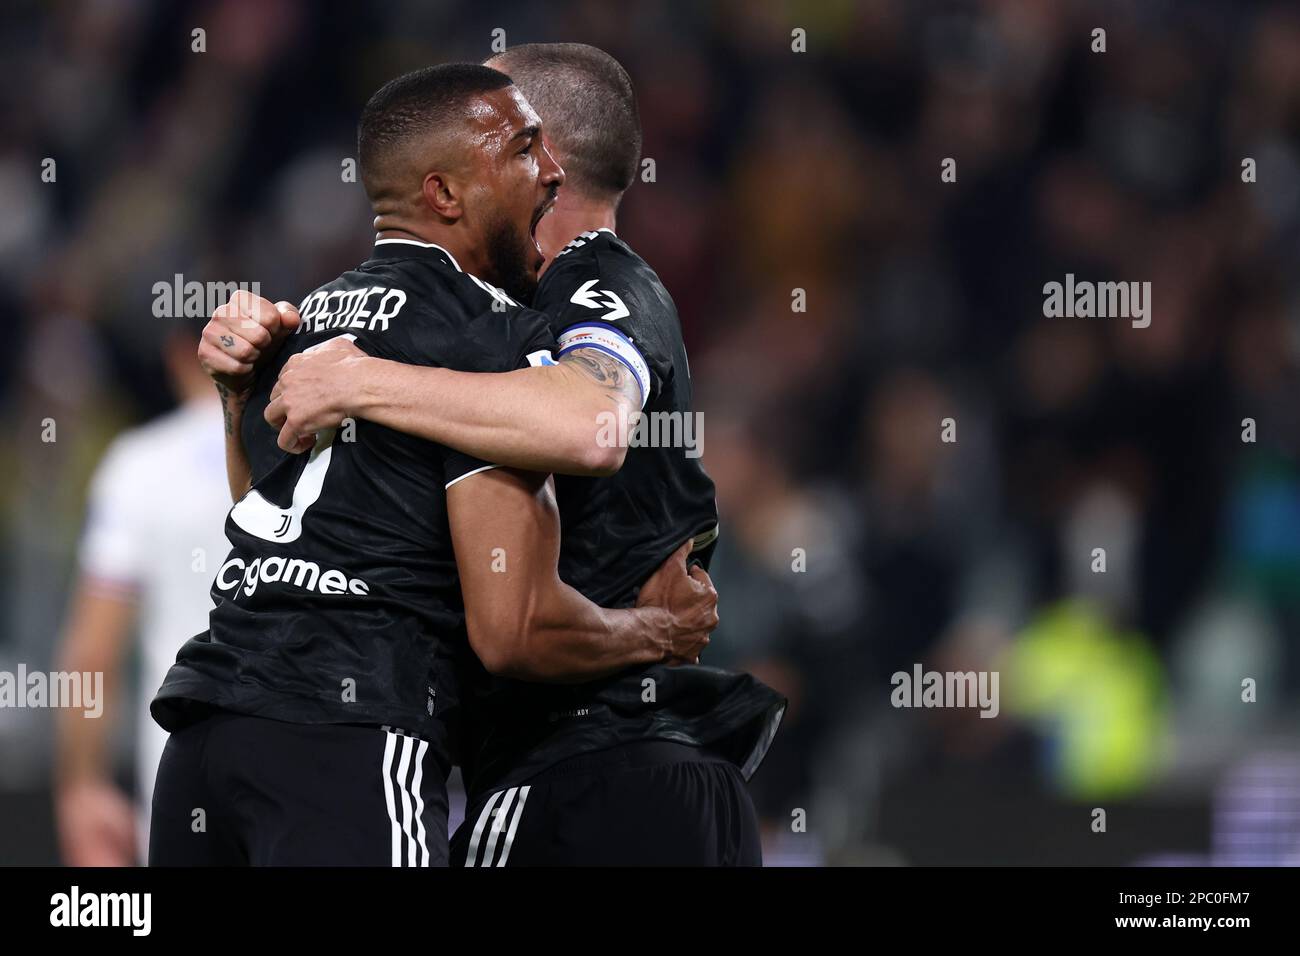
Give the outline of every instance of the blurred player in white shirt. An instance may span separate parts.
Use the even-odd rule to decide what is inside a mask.
[[[167,734],[149,717],[148,704],[186,638],[207,628],[212,576],[230,548],[223,529],[230,502],[224,463],[224,443],[220,402],[195,357],[197,329],[168,336],[162,355],[180,406],[171,412],[116,438],[100,463],[92,483],[79,557],[80,566],[57,666],[64,671],[103,671],[105,708],[97,720],[74,708],[58,710],[55,807],[62,858],[68,865],[121,866],[144,860],[153,783]],[[134,720],[138,790],[134,807],[113,778],[113,726],[121,719]],[[134,637],[139,636],[139,675],[127,707],[122,706],[130,683],[127,669]]]

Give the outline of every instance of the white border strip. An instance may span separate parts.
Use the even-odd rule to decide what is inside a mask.
[[[445,484],[445,489],[448,489],[459,482],[469,477],[483,472],[501,467],[500,465],[490,464],[475,469],[465,473]]]

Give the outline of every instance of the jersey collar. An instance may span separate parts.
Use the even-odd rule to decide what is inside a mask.
[[[441,257],[459,272],[463,271],[453,255],[447,250],[437,244],[402,238],[376,238],[372,258],[377,259],[410,257],[428,252]]]

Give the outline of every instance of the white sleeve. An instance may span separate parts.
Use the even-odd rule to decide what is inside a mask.
[[[146,504],[142,499],[147,493],[143,488],[130,445],[120,439],[111,446],[100,463],[91,482],[86,519],[79,548],[79,562],[83,573],[101,583],[124,588],[136,588],[142,579],[147,546],[143,520]]]

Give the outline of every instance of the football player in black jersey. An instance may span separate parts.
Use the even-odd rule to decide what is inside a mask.
[[[488,62],[510,74],[543,116],[546,142],[568,171],[554,210],[536,230],[547,264],[533,304],[548,314],[559,344],[558,365],[488,376],[403,366],[363,356],[344,342],[287,363],[266,414],[286,448],[301,447],[348,416],[368,419],[516,468],[553,471],[562,520],[561,576],[594,601],[627,607],[636,601],[640,584],[683,537],[694,540],[695,560],[706,565],[718,527],[712,484],[700,465],[698,442],[693,443],[689,368],[673,301],[653,271],[615,232],[617,206],[637,171],[641,136],[631,84],[622,68],[603,51],[577,43],[516,46]],[[504,825],[514,837],[508,863],[757,863],[760,859],[756,821],[743,787],[769,746],[785,702],[753,679],[705,667],[649,667],[576,687],[543,687],[471,672],[464,768],[471,801],[466,823],[453,842],[453,862],[491,866],[507,862],[498,835]],[[652,428],[665,422],[680,441],[628,449],[629,417],[640,410]]]
[[[150,851],[151,864],[342,864],[437,865],[447,862],[445,779],[462,704],[458,670],[468,655],[463,597],[491,592],[490,608],[474,597],[473,649],[492,673],[546,681],[597,679],[652,662],[695,658],[716,621],[715,596],[705,574],[685,570],[686,545],[652,580],[652,594],[632,608],[604,611],[558,578],[559,519],[543,477],[495,471],[493,465],[369,421],[322,432],[303,454],[284,454],[261,417],[281,365],[339,336],[364,352],[411,366],[436,364],[469,372],[500,372],[548,357],[554,340],[544,316],[520,307],[509,292],[530,293],[542,257],[531,232],[564,176],[540,139],[538,118],[505,75],[481,65],[452,65],[412,73],[384,86],[368,103],[359,128],[360,166],[379,234],[370,259],[307,296],[300,312],[239,295],[205,330],[199,357],[219,384],[227,412],[228,470],[238,499],[225,526],[233,548],[215,576],[210,630],[186,643],[151,705],[155,720],[172,732],[158,770]],[[283,340],[275,359],[257,371],[251,352]]]

